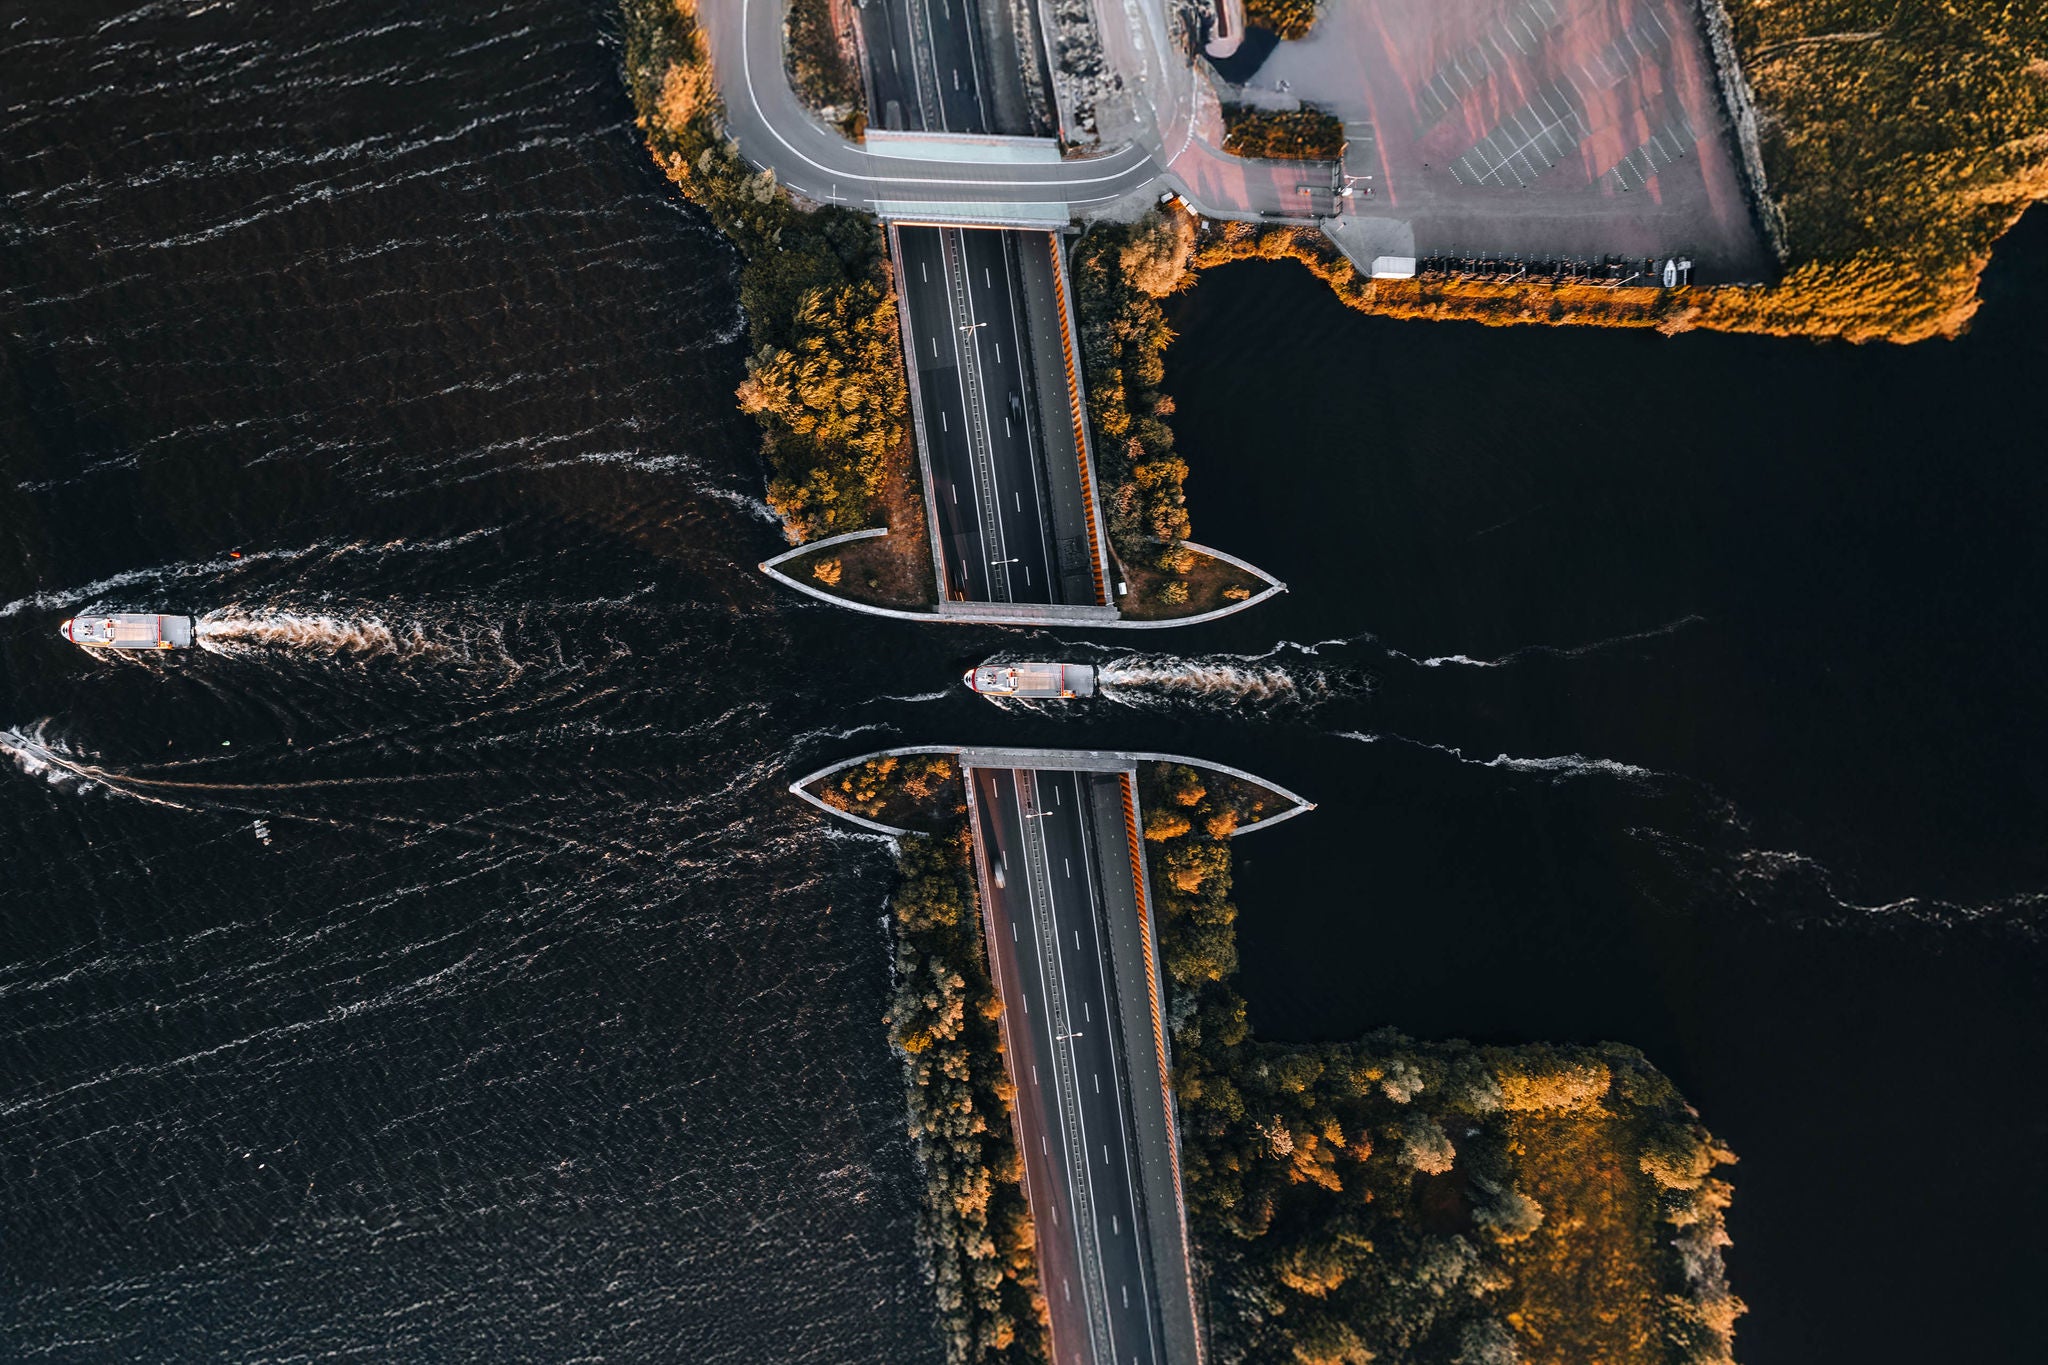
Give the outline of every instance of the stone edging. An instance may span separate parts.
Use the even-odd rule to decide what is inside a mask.
[[[1759,141],[1758,120],[1753,91],[1742,69],[1731,21],[1722,0],[1700,0],[1701,25],[1707,39],[1726,113],[1735,133],[1746,185],[1756,217],[1770,250],[1781,266],[1788,261],[1788,250],[1782,213],[1768,195],[1768,184]]]

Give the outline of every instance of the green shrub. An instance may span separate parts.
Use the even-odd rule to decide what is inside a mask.
[[[1245,11],[1248,22],[1276,33],[1280,38],[1290,40],[1302,38],[1310,31],[1319,12],[1316,0],[1247,0]]]
[[[740,298],[754,350],[739,402],[761,424],[770,471],[770,498],[793,542],[871,525],[887,460],[908,458],[903,369],[888,262],[881,234],[873,219],[843,208],[800,209],[768,172],[753,172],[717,130],[721,109],[692,0],[621,0],[625,23],[625,75],[640,127],[656,162],[741,251]]]
[[[1153,213],[1134,225],[1103,224],[1092,228],[1075,250],[1072,268],[1079,338],[1109,536],[1120,558],[1132,564],[1157,564],[1168,573],[1180,573],[1178,547],[1191,531],[1183,484],[1188,468],[1173,451],[1173,433],[1163,418],[1174,412],[1172,399],[1161,390],[1164,351],[1174,336],[1156,299],[1183,287],[1192,277],[1188,264],[1193,245],[1193,222],[1181,213]]]
[[[944,836],[903,839],[890,915],[895,938],[892,996],[886,1018],[892,1043],[904,1060],[912,1143],[927,1184],[919,1215],[919,1239],[932,1271],[947,1365],[1034,1365],[1045,1360],[1046,1338],[1037,1275],[1035,1242],[1009,1110],[1015,1096],[1005,1068],[998,1024],[1001,1012],[985,962],[964,822]]]
[[[1261,159],[1342,160],[1345,141],[1342,121],[1325,111],[1306,105],[1296,110],[1278,111],[1233,104],[1223,106],[1225,129],[1224,150],[1236,156]]]
[[[1149,766],[1142,777],[1151,890],[1165,970],[1186,1197],[1218,1364],[1391,1361],[1547,1365],[1724,1365],[1741,1303],[1728,1289],[1721,1257],[1730,1187],[1707,1173],[1733,1157],[1699,1126],[1672,1085],[1632,1049],[1418,1043],[1388,1030],[1351,1043],[1278,1046],[1254,1038],[1231,980],[1236,960],[1228,833],[1247,812],[1191,769]]]

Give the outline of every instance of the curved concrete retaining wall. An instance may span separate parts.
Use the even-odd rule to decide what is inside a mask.
[[[1043,749],[1000,749],[942,744],[902,746],[883,749],[836,762],[792,781],[791,792],[827,813],[877,833],[898,837],[914,832],[873,821],[833,807],[807,790],[811,784],[866,762],[888,757],[939,754],[955,756],[963,767],[1015,767],[1107,772],[1133,771],[1138,762],[1169,762],[1220,773],[1272,792],[1292,804],[1284,812],[1239,826],[1232,837],[1270,826],[1316,808],[1316,804],[1278,784],[1227,764],[1181,755],[1149,751],[1123,751]]]
[[[890,528],[882,527],[846,533],[797,546],[758,564],[757,568],[766,575],[801,593],[827,603],[861,613],[889,618],[924,621],[939,619],[934,610],[916,611],[884,607],[859,602],[821,589],[782,571],[780,566],[791,559],[836,545],[890,534]]]

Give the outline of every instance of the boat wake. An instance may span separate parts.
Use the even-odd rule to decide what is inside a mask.
[[[249,611],[226,607],[199,618],[195,630],[195,644],[212,652],[230,655],[285,649],[329,656],[415,658],[472,657],[476,642],[464,635],[443,633],[417,621],[392,624],[377,616],[354,617],[269,610]]]
[[[1386,740],[1412,748],[1443,754],[1463,765],[1528,774],[1547,774],[1556,779],[1602,776],[1637,785],[1667,781],[1681,781],[1675,775],[1612,759],[1574,754],[1533,757],[1522,757],[1501,753],[1490,759],[1469,758],[1462,748],[1393,735],[1354,731],[1337,732],[1336,737],[1364,744],[1376,744]]]
[[[1210,656],[1130,655],[1100,665],[1098,675],[1099,696],[1132,707],[1172,700],[1234,705],[1246,702],[1269,705],[1318,702],[1348,689],[1321,670],[1295,670],[1251,656]]]
[[[1491,669],[1505,667],[1527,658],[1540,657],[1572,660],[1622,645],[1643,642],[1676,633],[1690,626],[1704,622],[1706,618],[1697,614],[1689,614],[1659,626],[1574,646],[1527,645],[1491,659],[1480,659],[1461,654],[1428,657],[1419,659],[1388,647],[1388,654],[1422,668],[1463,667]]]
[[[1842,873],[1818,859],[1796,851],[1748,846],[1748,824],[1729,810],[1723,830],[1688,838],[1659,829],[1635,828],[1627,831],[1685,872],[1688,882],[1722,911],[1732,903],[1771,921],[1838,930],[1907,926],[1946,931],[1967,928],[2011,936],[2028,943],[2048,942],[2048,892],[2021,891],[1977,903],[1912,892],[1882,900],[1862,894]]]
[[[49,736],[47,721],[26,731],[15,728],[0,730],[0,750],[26,775],[43,778],[53,786],[79,793],[101,790],[113,791],[147,803],[182,810],[195,810],[200,808],[154,794],[128,790],[119,778],[69,750],[62,740]]]

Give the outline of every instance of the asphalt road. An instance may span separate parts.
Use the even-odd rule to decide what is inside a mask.
[[[1112,1000],[1110,951],[1103,932],[1098,872],[1082,795],[1084,776],[1070,772],[975,768],[977,856],[985,861],[992,963],[1003,1002],[1030,1202],[1038,1237],[1043,1288],[1050,1310],[1055,1365],[1166,1365],[1138,1193],[1139,1177],[1124,1094],[1128,1082]]]
[[[982,62],[973,0],[870,0],[857,12],[869,58],[869,115],[875,126],[896,130],[983,133],[991,130],[979,79]]]
[[[1038,402],[1028,391],[1023,364],[1024,339],[1016,264],[1017,234],[999,230],[905,227],[898,229],[899,291],[907,306],[949,597],[982,602],[1058,603],[1064,596],[1056,569],[1055,532],[1039,474],[1042,445]]]

